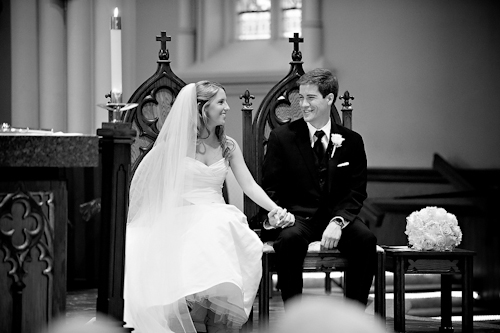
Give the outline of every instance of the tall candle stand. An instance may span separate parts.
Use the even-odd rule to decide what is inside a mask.
[[[123,315],[124,311],[124,280],[126,223],[128,208],[128,189],[130,184],[131,166],[131,144],[135,141],[136,131],[132,127],[132,123],[123,121],[122,113],[139,105],[132,103],[121,103],[121,94],[111,92],[107,97],[111,98],[110,102],[98,106],[108,110],[109,122],[103,122],[102,128],[97,129],[97,134],[100,138],[100,146],[102,170],[101,228],[101,245],[98,293],[96,308],[98,321],[103,316],[111,317],[117,321],[117,325],[123,328],[122,332],[131,332],[134,328],[124,327]]]

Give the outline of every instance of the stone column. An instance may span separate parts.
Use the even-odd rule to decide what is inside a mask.
[[[40,127],[62,131],[67,131],[67,117],[66,113],[67,107],[67,77],[65,19],[65,9],[63,0],[38,0],[38,6],[39,62],[40,106]]]
[[[12,125],[18,127],[25,127],[36,128],[40,127],[39,120],[39,95],[38,72],[38,39],[37,0],[26,0],[24,1],[11,1],[11,27],[12,63]]]
[[[196,42],[195,29],[195,9],[192,0],[179,1],[179,31],[177,39],[177,50],[176,54],[177,56],[174,62],[181,71],[189,67],[195,60],[195,46]]]
[[[322,56],[323,28],[321,17],[321,4],[319,0],[308,0],[302,2],[302,36],[304,37],[303,60],[307,63],[311,63]]]
[[[92,97],[91,89],[92,85],[92,52],[90,47],[91,43],[91,34],[92,30],[91,3],[87,0],[72,0],[67,3],[67,50],[68,72],[67,74],[68,88],[68,132],[74,132],[88,134],[93,134],[91,122],[93,118],[92,111],[95,101]]]

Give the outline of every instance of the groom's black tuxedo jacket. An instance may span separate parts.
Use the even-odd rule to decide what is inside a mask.
[[[323,164],[327,169],[323,177],[325,181],[324,186],[320,186],[320,169],[311,146],[308,128],[306,123],[302,118],[293,122],[274,129],[270,134],[263,166],[263,172],[262,187],[275,202],[295,215],[299,219],[326,226],[330,219],[336,216],[341,216],[348,221],[353,221],[357,216],[366,197],[367,171],[367,163],[363,140],[359,134],[342,126],[335,124],[332,119],[331,134],[338,133],[345,139],[331,158],[332,144],[330,139]]]

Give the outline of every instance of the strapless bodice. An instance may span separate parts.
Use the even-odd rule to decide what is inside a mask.
[[[191,158],[185,158],[186,174],[186,183],[183,198],[191,204],[224,203],[224,200],[222,194],[222,188],[228,172],[229,167],[227,160],[223,158],[216,162],[208,166],[198,160]]]

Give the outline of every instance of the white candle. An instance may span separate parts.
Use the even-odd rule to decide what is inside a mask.
[[[111,102],[116,103],[121,103],[122,87],[122,76],[121,33],[121,18],[118,12],[118,8],[114,8],[114,14],[111,19],[111,36],[110,34],[111,40],[110,44],[111,48]]]

